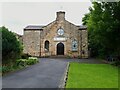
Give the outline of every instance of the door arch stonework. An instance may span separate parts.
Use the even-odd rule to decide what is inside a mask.
[[[57,44],[56,50],[56,54],[59,55],[64,55],[64,44],[60,42],[60,43]]]

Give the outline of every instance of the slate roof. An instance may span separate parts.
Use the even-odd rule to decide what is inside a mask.
[[[34,25],[30,25],[26,27],[25,26],[24,30],[39,30],[43,28],[45,26]]]
[[[44,26],[34,25],[30,25],[26,27],[25,26],[24,30],[38,30],[43,29]],[[76,26],[79,27],[79,30],[86,30],[88,28],[85,26]]]

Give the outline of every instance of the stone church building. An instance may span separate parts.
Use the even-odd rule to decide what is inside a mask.
[[[24,48],[24,53],[27,53],[33,56],[43,57],[46,56],[53,56],[62,55],[72,57],[88,58],[88,39],[87,28],[85,26],[81,26],[75,25],[74,24],[70,22],[65,19],[65,12],[61,11],[60,11],[56,13],[56,20],[55,20],[47,25],[45,26],[39,26],[31,25],[24,28],[23,42]],[[77,18],[76,16],[75,18]]]

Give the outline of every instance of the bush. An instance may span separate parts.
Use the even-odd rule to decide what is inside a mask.
[[[32,65],[38,62],[38,59],[34,57],[30,57],[27,59],[20,59],[16,61],[18,62],[16,62],[18,66],[20,65],[21,66]]]
[[[115,66],[120,66],[120,61],[115,61],[111,64]]]
[[[109,56],[111,55],[107,56],[106,60],[112,65],[116,66],[120,66],[120,56],[114,56],[116,55],[112,56],[114,55]]]
[[[2,63],[5,64],[12,62],[14,62],[19,56],[20,58],[20,55],[23,49],[22,45],[18,39],[17,39],[15,34],[7,29],[8,28],[2,27],[0,27],[0,33],[2,33]]]
[[[2,71],[1,69],[2,73],[5,73],[11,71],[11,67],[6,66],[2,66]]]
[[[35,57],[30,57],[27,59],[32,60],[38,61],[39,60]]]
[[[116,58],[114,61],[113,60],[111,64],[115,66],[120,66],[120,59]]]
[[[21,57],[23,59],[27,59],[32,56],[28,54],[22,54]]]
[[[38,61],[39,60],[35,57],[29,57],[28,62],[27,60],[27,65],[31,65],[37,63]]]
[[[27,64],[26,63],[26,59],[20,59],[16,61],[16,65],[19,66],[26,66]]]
[[[4,65],[0,67],[0,72],[2,72],[2,74],[13,71],[20,69],[27,66],[28,65],[32,65],[38,62],[38,59],[35,57],[30,57],[27,59],[19,59],[15,61],[17,62],[14,62]]]
[[[3,74],[8,72],[13,71],[18,68],[20,68],[15,64],[17,63],[12,63],[8,65],[2,65],[4,66],[0,67],[0,70]]]

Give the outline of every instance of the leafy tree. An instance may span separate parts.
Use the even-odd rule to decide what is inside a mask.
[[[0,27],[0,31],[2,34],[2,63],[4,64],[10,62],[14,62],[14,60],[16,60],[16,57],[17,59],[20,55],[22,51],[22,46],[18,39],[16,37],[14,33],[10,31],[8,31],[8,29],[3,26],[4,27]]]
[[[120,12],[119,13],[120,9],[120,2],[102,2],[98,1],[100,2],[93,2],[93,6],[91,8],[90,12],[87,14],[85,16],[82,21],[83,21],[83,24],[87,25],[88,29],[89,39],[89,48],[91,48],[92,54],[94,56],[98,56],[105,57],[107,55],[115,55],[120,56],[120,26],[119,28],[120,24],[120,16],[119,18]]]

